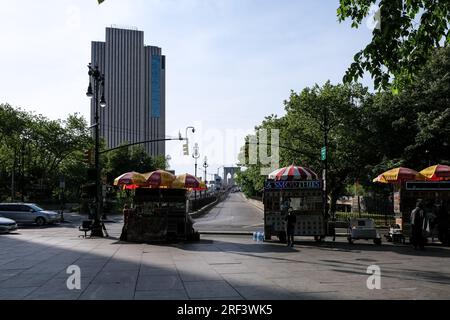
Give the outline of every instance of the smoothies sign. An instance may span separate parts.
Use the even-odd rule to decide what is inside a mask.
[[[315,189],[320,190],[322,185],[321,181],[267,181],[265,185],[265,190],[290,189]]]

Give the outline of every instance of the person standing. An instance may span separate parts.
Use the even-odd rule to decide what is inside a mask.
[[[127,203],[126,205],[125,203],[123,210],[124,225],[122,229],[122,232],[120,238],[121,241],[126,241],[127,239],[127,231],[128,223],[131,212],[130,208]]]
[[[424,229],[423,226],[425,222],[425,215],[423,202],[419,199],[417,202],[416,207],[411,213],[411,242],[416,250],[419,248],[424,251],[424,244],[425,240],[423,234]]]
[[[282,203],[281,208],[282,214],[287,216],[288,214],[288,212],[291,207],[291,200],[290,198],[286,198]]]
[[[287,246],[294,247],[294,239],[296,220],[296,216],[294,213],[292,208],[289,208],[288,214],[285,218],[286,224],[286,226]]]

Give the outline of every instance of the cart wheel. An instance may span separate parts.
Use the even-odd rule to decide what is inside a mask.
[[[377,238],[373,240],[374,244],[379,245],[381,245],[382,241],[381,238]]]

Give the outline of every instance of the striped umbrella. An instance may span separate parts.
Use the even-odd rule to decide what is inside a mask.
[[[420,173],[426,177],[429,180],[433,181],[437,181],[450,180],[450,166],[438,164],[427,168],[421,171]]]
[[[273,172],[269,175],[269,179],[281,181],[302,180],[318,180],[318,175],[309,168],[291,165],[291,166],[278,169]]]
[[[137,172],[129,172],[124,174],[123,174],[115,179],[114,182],[114,186],[123,186],[127,188],[128,189],[133,189],[146,184],[146,178],[141,174]]]
[[[173,181],[172,186],[173,188],[184,189],[201,190],[205,190],[207,185],[200,180],[192,175],[186,173],[181,175],[176,176],[176,179]]]
[[[143,174],[146,180],[146,185],[153,188],[170,188],[173,182],[176,178],[173,174],[167,171],[163,170],[158,170],[152,172]]]
[[[395,168],[385,172],[381,174],[376,178],[372,181],[374,182],[383,183],[401,183],[402,181],[411,180],[425,180],[425,177],[423,175],[412,169],[402,167],[396,168]]]

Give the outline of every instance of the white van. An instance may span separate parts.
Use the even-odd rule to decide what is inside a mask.
[[[42,226],[46,224],[52,224],[60,221],[60,214],[52,211],[47,211],[41,208],[35,204],[19,203],[2,203],[0,206],[0,216],[11,219],[19,223],[35,223],[39,226]]]

